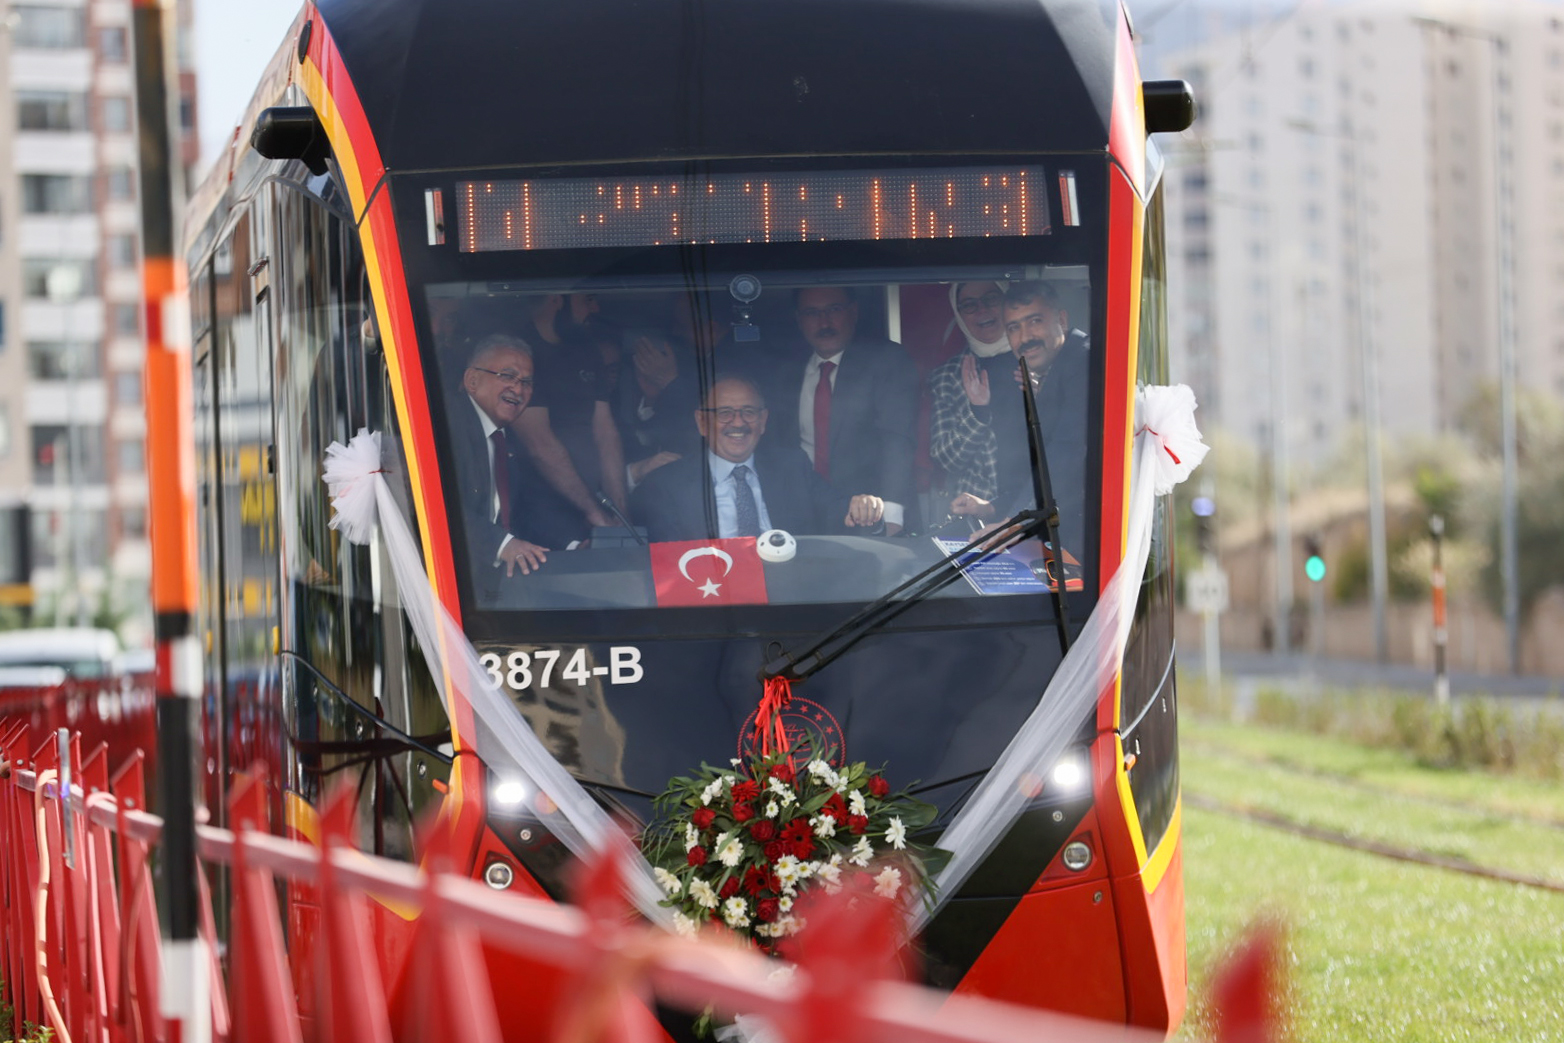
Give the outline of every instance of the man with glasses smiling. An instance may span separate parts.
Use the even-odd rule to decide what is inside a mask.
[[[748,377],[724,376],[718,379],[694,418],[708,452],[685,456],[652,472],[631,496],[637,521],[645,525],[652,541],[667,541],[754,536],[774,527],[797,533],[818,533],[879,528],[885,507],[878,495],[841,495],[812,468],[806,456],[793,445],[760,446],[770,416],[760,390]],[[706,486],[703,471],[710,475]]]
[[[511,439],[510,428],[527,407],[533,391],[533,363],[530,347],[518,338],[496,333],[477,342],[462,377],[462,393],[448,404],[452,438],[456,449],[458,489],[469,551],[475,566],[505,567],[505,575],[528,574],[546,563],[548,549],[519,535],[527,526],[520,507],[523,490],[536,482]]]

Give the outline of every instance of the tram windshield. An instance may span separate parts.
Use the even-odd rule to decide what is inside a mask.
[[[978,532],[1034,505],[1037,476],[1029,446],[1019,362],[1029,367],[1051,490],[1060,507],[1058,550],[1040,538],[980,560],[937,597],[1008,600],[1088,588],[1090,412],[1094,262],[1052,234],[1054,225],[1080,226],[1075,193],[1050,195],[1023,180],[1050,183],[1040,168],[995,178],[930,169],[888,177],[702,178],[716,202],[702,209],[669,199],[684,182],[462,181],[429,198],[429,239],[435,240],[433,205],[454,198],[449,278],[429,277],[414,302],[434,355],[428,369],[453,542],[474,609],[531,612],[869,602],[968,544]],[[760,244],[784,226],[799,229],[789,250]],[[940,197],[919,227],[919,192]],[[901,210],[876,193],[912,198]],[[597,213],[639,212],[638,223]]]

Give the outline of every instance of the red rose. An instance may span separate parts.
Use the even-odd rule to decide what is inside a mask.
[[[780,913],[779,902],[776,898],[761,899],[757,905],[757,918],[762,922],[767,923],[774,922]]]
[[[704,865],[707,860],[707,854],[703,847],[697,846],[688,850],[687,857],[687,861],[688,865],[697,867]]]
[[[743,780],[732,785],[731,790],[732,799],[736,802],[752,802],[760,796],[761,790],[759,783],[752,780]]]
[[[773,766],[769,771],[770,776],[776,778],[785,784],[792,785],[795,780],[795,772],[791,764],[783,762]]]
[[[729,876],[720,887],[719,892],[719,897],[726,899],[734,896],[738,891],[740,886],[740,882],[737,877]]]
[[[692,823],[699,829],[706,829],[712,826],[715,818],[715,811],[708,807],[703,807],[694,811],[691,817]]]
[[[736,822],[741,823],[748,821],[754,818],[756,814],[755,810],[752,804],[748,803],[736,803],[733,808],[733,817]]]
[[[838,793],[831,796],[822,809],[822,813],[829,815],[839,823],[845,822],[848,817],[848,811],[846,803],[842,795]]]
[[[868,781],[868,788],[870,792],[874,797],[883,799],[890,794],[890,786],[882,776],[878,775],[873,775]]]
[[[756,842],[765,843],[776,838],[776,826],[771,820],[761,819],[754,822],[748,827],[751,836]]]
[[[784,855],[787,851],[782,841],[772,841],[763,845],[763,853],[768,863],[774,863]]]
[[[853,834],[860,835],[864,833],[869,824],[869,820],[867,816],[849,816],[847,823],[848,827]]]

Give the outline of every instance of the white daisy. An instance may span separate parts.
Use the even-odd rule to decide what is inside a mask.
[[[719,778],[713,781],[701,791],[700,798],[703,805],[709,805],[713,799],[721,794],[723,786],[723,780]]]
[[[694,919],[679,911],[675,911],[673,915],[674,929],[678,935],[686,937],[695,937],[698,931],[698,925]]]
[[[836,790],[842,783],[840,776],[823,760],[816,759],[810,762],[805,769],[813,776],[826,786]]]
[[[803,879],[807,872],[807,867],[792,855],[784,855],[775,863],[774,872],[782,886],[790,891],[793,886]]]
[[[742,761],[738,758],[730,758],[730,765],[735,768],[740,768]]]
[[[867,816],[867,811],[865,798],[859,790],[854,789],[849,792],[848,796],[849,814],[855,816]]]
[[[794,804],[796,799],[792,789],[775,777],[771,777],[768,781],[767,787],[776,797],[783,809]]]
[[[873,856],[873,851],[867,836],[861,836],[853,848],[848,861],[860,867],[867,867]]]
[[[843,861],[841,853],[834,853],[829,862],[822,864],[816,872],[825,885],[828,893],[837,893],[841,885],[841,868]]]
[[[700,841],[699,831],[696,828],[693,823],[687,823],[685,833],[685,850],[688,851],[699,845]]]
[[[813,827],[815,836],[822,838],[834,837],[836,824],[835,818],[830,815],[824,814],[810,820]]]
[[[894,899],[900,891],[902,879],[900,871],[893,867],[887,867],[875,877],[875,893],[883,897]]]
[[[735,928],[749,926],[748,906],[747,899],[736,896],[726,900],[723,905],[723,917],[728,926]]]
[[[780,812],[780,808],[775,799],[767,802],[764,809],[764,814],[766,818],[774,819],[777,818]]]
[[[894,849],[901,850],[905,848],[906,829],[899,817],[891,817],[889,827],[886,831],[885,836]]]
[[[689,897],[702,907],[708,909],[715,909],[718,904],[718,895],[706,880],[696,879],[690,882],[688,890]]]
[[[658,883],[668,894],[673,895],[680,893],[682,886],[678,878],[672,873],[662,867],[654,867],[654,875]]]
[[[794,904],[794,898],[791,896],[782,896],[778,901],[779,910],[784,913],[791,911]]]
[[[734,837],[717,848],[717,858],[724,866],[735,867],[742,861],[744,852],[744,845],[741,839]]]

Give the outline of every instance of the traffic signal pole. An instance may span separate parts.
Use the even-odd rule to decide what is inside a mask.
[[[206,1043],[210,1038],[209,961],[199,934],[195,820],[194,755],[202,670],[201,652],[194,629],[197,592],[196,517],[190,350],[185,273],[179,250],[179,216],[183,193],[178,143],[179,97],[172,0],[133,0],[146,349],[145,375],[153,610],[156,647],[158,809],[163,818],[160,910],[164,935],[160,1000],[171,1043]]]

